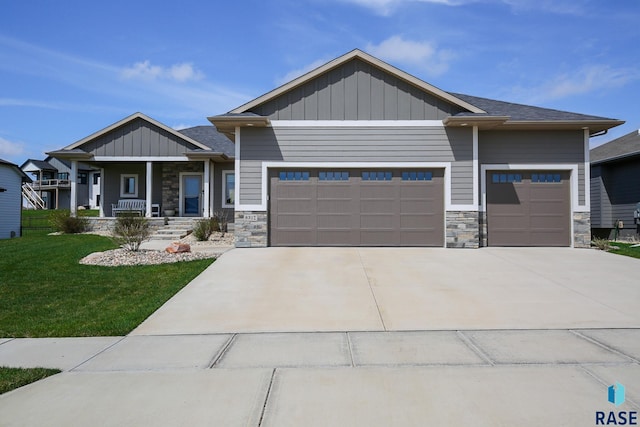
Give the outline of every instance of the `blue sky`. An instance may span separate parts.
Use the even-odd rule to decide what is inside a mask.
[[[209,124],[205,117],[224,113],[335,57],[357,47],[442,89],[467,94],[624,120],[628,123],[592,140],[592,147],[640,128],[640,3],[636,0],[373,0],[322,0],[198,1],[162,2],[143,0],[113,0],[98,2],[82,0],[5,0],[0,15],[0,157],[18,164],[29,158],[44,158],[44,151],[59,149],[138,111],[176,128]]]

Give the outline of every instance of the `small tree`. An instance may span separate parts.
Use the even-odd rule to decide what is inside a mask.
[[[224,237],[225,232],[227,231],[228,219],[228,215],[226,211],[222,210],[218,211],[213,212],[213,219],[217,220],[218,230],[222,233],[222,237]]]
[[[142,243],[149,238],[151,232],[148,220],[144,217],[125,212],[117,217],[113,232],[113,240],[119,245],[128,250],[134,251],[138,251]]]

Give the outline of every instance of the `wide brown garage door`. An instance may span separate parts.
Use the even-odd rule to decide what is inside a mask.
[[[570,204],[570,175],[568,171],[512,171],[487,171],[487,225],[489,246],[570,246],[571,213]]]
[[[365,170],[359,169],[289,169],[285,170],[270,170],[270,245],[275,246],[444,246],[444,171],[440,169],[387,170],[373,169]]]

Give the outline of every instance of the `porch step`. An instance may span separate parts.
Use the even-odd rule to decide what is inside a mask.
[[[178,240],[185,237],[192,232],[194,224],[193,220],[181,218],[175,219],[170,218],[167,224],[156,230],[154,234],[150,238],[150,240]]]

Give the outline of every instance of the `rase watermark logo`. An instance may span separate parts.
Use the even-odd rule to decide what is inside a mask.
[[[596,425],[637,425],[637,417],[638,419],[637,411],[596,411]],[[617,382],[607,388],[607,398],[609,402],[617,407],[623,404],[626,398],[625,395],[626,391],[624,385],[618,382]]]

